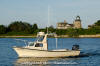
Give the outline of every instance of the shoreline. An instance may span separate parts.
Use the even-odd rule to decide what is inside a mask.
[[[0,36],[0,38],[35,38],[37,36]],[[98,35],[80,35],[76,38],[100,38],[100,34],[96,34]],[[67,35],[58,35],[57,38],[73,38],[75,37],[70,37]]]
[[[97,35],[80,35],[77,37],[70,37],[67,35],[61,35],[56,37],[61,38],[100,38],[100,34],[95,34]]]
[[[35,38],[37,36],[0,36],[0,38]]]

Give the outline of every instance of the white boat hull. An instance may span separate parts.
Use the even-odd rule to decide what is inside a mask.
[[[73,50],[59,51],[52,51],[42,50],[38,50],[30,49],[26,48],[14,47],[14,49],[17,53],[19,57],[65,57],[74,56],[78,56],[80,53],[80,51]]]

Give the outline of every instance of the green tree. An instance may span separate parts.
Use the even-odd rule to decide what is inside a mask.
[[[77,29],[76,29],[71,28],[67,29],[67,34],[71,37],[78,37],[79,35],[79,30]]]
[[[67,30],[65,29],[56,29],[56,34],[59,35],[66,35],[67,34]]]
[[[100,26],[100,20],[98,20],[95,24],[96,26]]]
[[[4,25],[0,25],[0,34],[5,34],[7,29]]]
[[[8,27],[9,31],[11,32],[12,31],[17,32],[21,32],[30,33],[32,27],[29,23],[20,21],[14,21],[16,22],[12,22]]]
[[[99,20],[93,24],[91,28],[89,28],[87,32],[89,33],[87,34],[100,34],[100,20]]]
[[[49,33],[54,33],[55,31],[54,27],[53,26],[52,24],[49,28],[48,26],[48,29]]]
[[[39,29],[38,28],[37,24],[35,23],[36,24],[32,25],[32,29],[35,30]]]
[[[32,25],[31,33],[37,34],[38,30],[38,27],[36,23]]]

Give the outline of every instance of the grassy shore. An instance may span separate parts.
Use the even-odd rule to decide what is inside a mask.
[[[37,36],[0,36],[0,38],[35,38]]]
[[[25,36],[21,35],[9,35],[11,36],[5,35],[0,35],[0,38],[35,38],[37,36],[35,35],[23,35]],[[76,37],[83,38],[100,38],[100,34],[96,34],[98,35],[80,35]],[[59,38],[71,38],[67,35],[58,35],[60,36],[56,36]]]

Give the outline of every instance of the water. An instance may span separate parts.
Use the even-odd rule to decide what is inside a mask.
[[[81,53],[84,55],[78,57],[70,58],[18,58],[17,54],[16,53],[12,48],[14,46],[23,46],[25,45],[24,42],[14,40],[16,39],[14,38],[0,38],[0,66],[22,66],[26,65],[27,66],[31,66],[35,65],[38,66],[38,65],[42,66],[46,65],[44,66],[67,66],[65,65],[72,66],[100,66],[100,38],[59,38],[58,41],[58,46],[57,48],[60,49],[66,48],[71,49],[73,44],[79,44],[81,49]],[[51,50],[56,48],[56,44],[56,42],[54,38],[49,38],[48,41],[49,41],[48,44],[49,42],[48,47],[49,45],[48,49]],[[33,41],[36,39],[30,38],[18,38],[21,39],[29,41]]]

